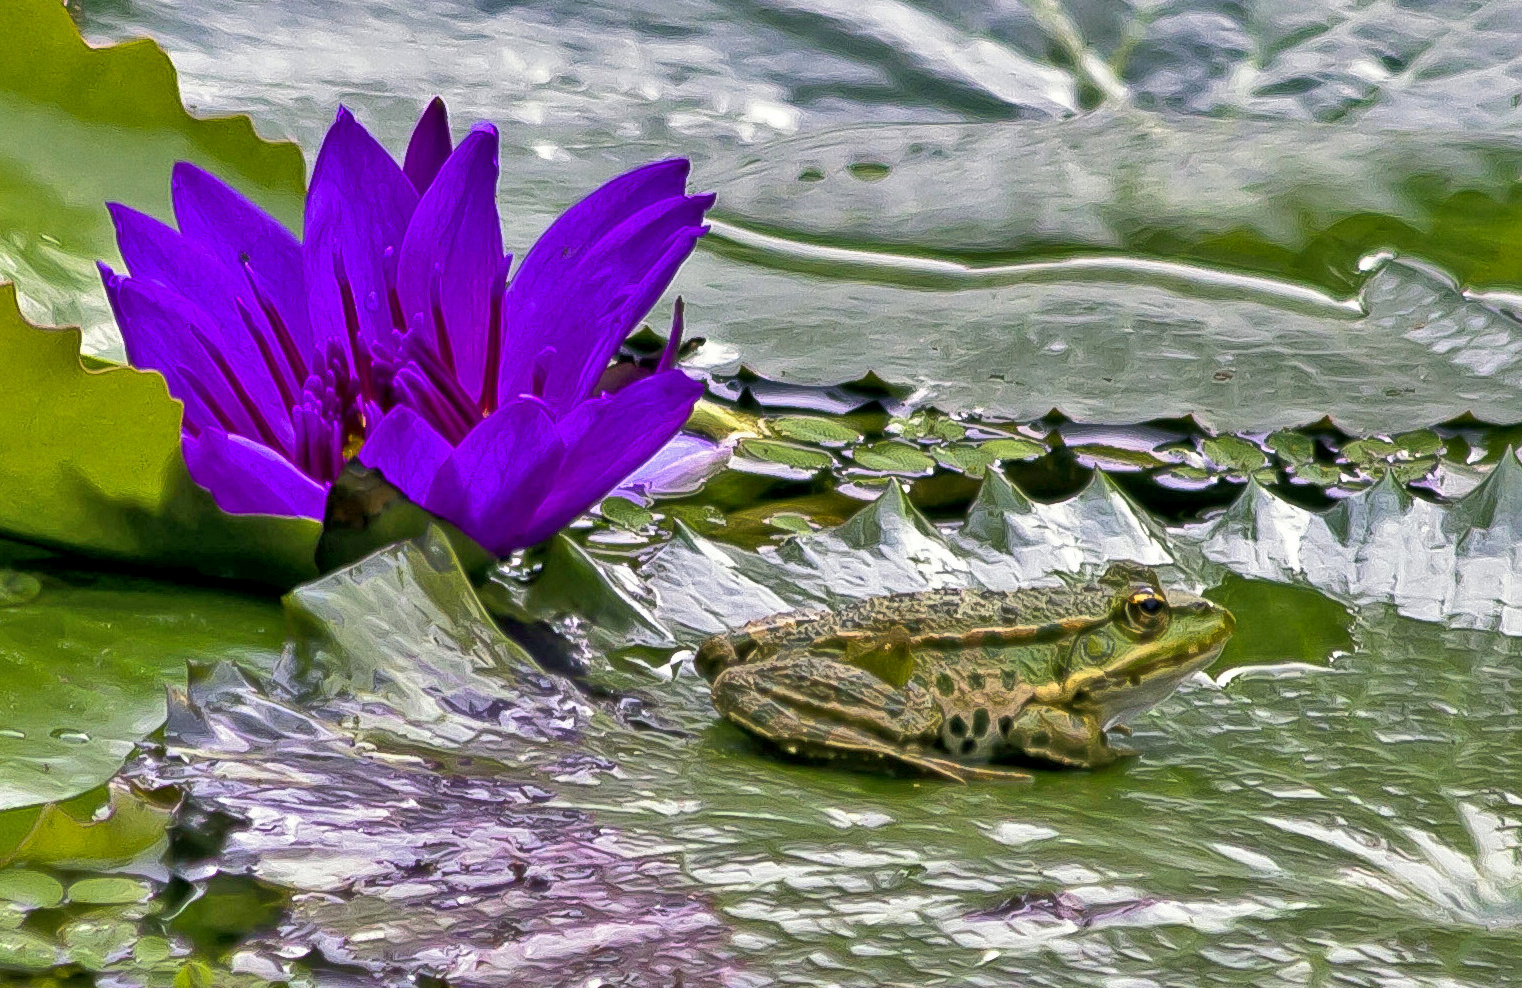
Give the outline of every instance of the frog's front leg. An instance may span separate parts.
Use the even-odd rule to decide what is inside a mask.
[[[807,757],[844,758],[897,765],[963,782],[970,778],[1029,778],[1022,773],[959,764],[936,753],[931,747],[939,735],[942,713],[928,692],[912,681],[899,688],[857,667],[819,656],[791,656],[729,667],[717,676],[711,688],[715,709],[742,728],[779,746],[786,753]]]
[[[1046,760],[1069,767],[1095,768],[1110,764],[1129,751],[1116,750],[1109,745],[1102,725],[1093,715],[1076,713],[1056,707],[1034,704],[1024,708],[1005,733],[1007,743],[1023,755]]]

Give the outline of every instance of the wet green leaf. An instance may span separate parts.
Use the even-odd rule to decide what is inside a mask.
[[[654,515],[646,508],[624,497],[610,497],[603,500],[599,506],[598,511],[608,522],[620,528],[630,531],[642,531],[654,524]]]
[[[1237,619],[1237,632],[1208,672],[1213,673],[1244,665],[1292,662],[1326,666],[1335,652],[1352,650],[1354,643],[1351,636],[1352,616],[1345,607],[1309,588],[1249,579],[1229,573],[1218,585],[1206,591],[1205,597],[1229,609]],[[1294,614],[1294,620],[1284,620],[1285,614]]]
[[[84,43],[63,5],[53,0],[8,0],[0,10],[0,36],[7,38],[0,74],[0,231],[0,277],[18,280],[30,315],[46,323],[84,325],[92,351],[115,349],[109,315],[93,261],[98,258],[119,263],[105,201],[118,201],[161,217],[169,216],[170,167],[178,160],[190,160],[220,175],[298,230],[305,175],[302,154],[294,144],[260,140],[247,117],[202,120],[191,117],[181,103],[175,71],[165,53],[150,39],[95,49]],[[20,370],[7,365],[7,383],[24,379]]]
[[[1213,462],[1231,471],[1247,473],[1260,469],[1268,463],[1268,457],[1259,447],[1247,440],[1230,435],[1208,437],[1201,444],[1202,452]]]
[[[911,476],[929,475],[935,468],[935,460],[915,446],[899,441],[884,441],[852,449],[850,455],[859,466],[872,471]]]
[[[1292,472],[1297,479],[1310,484],[1321,487],[1328,487],[1338,483],[1342,477],[1342,472],[1337,465],[1314,462],[1304,462],[1293,467]]]
[[[0,711],[0,810],[65,799],[100,785],[114,773],[135,743],[163,722],[165,683],[183,682],[186,658],[260,656],[272,662],[284,638],[283,620],[272,600],[122,577],[38,575],[41,591],[33,600],[0,609]]]
[[[966,435],[967,429],[963,424],[934,409],[924,409],[906,418],[891,420],[887,430],[909,440],[930,439],[937,439],[945,441],[955,441],[963,439]]]
[[[1279,456],[1290,463],[1298,465],[1312,460],[1315,453],[1315,443],[1308,435],[1292,430],[1281,430],[1268,436],[1265,444]]]
[[[71,903],[98,905],[112,905],[136,903],[146,901],[152,893],[152,888],[145,882],[128,878],[102,877],[85,879],[74,882],[68,889],[68,898]]]
[[[17,868],[0,871],[0,899],[16,904],[28,910],[40,908],[51,908],[60,904],[64,898],[64,887],[58,880],[45,873]]]
[[[818,416],[787,415],[768,420],[768,424],[777,435],[802,442],[830,446],[840,446],[858,442],[863,438],[859,431],[840,420]]]
[[[124,786],[114,783],[67,800],[38,807],[8,810],[0,814],[28,824],[20,834],[0,846],[0,866],[10,862],[108,868],[131,862],[148,852],[162,849],[170,813],[143,800]]]
[[[1002,461],[1029,459],[1047,453],[1046,448],[1033,440],[1017,438],[991,440],[975,444],[954,444],[934,448],[933,453],[935,459],[943,465],[975,477],[980,477],[989,466]]]
[[[744,439],[737,448],[740,455],[765,462],[776,463],[802,470],[815,471],[831,468],[835,463],[834,457],[826,451],[805,446],[762,439]]]
[[[80,363],[78,330],[38,329],[20,318],[13,286],[0,285],[0,352],[5,352],[5,386],[0,388],[0,535],[143,565],[182,569],[285,586],[316,574],[313,558],[321,526],[314,520],[255,515],[226,515],[187,474],[180,446],[180,407],[159,375],[122,366],[92,372]]]
[[[807,516],[794,512],[783,511],[774,513],[766,517],[767,523],[779,529],[797,534],[803,534],[813,531],[814,527]]]
[[[135,918],[126,918],[117,910],[107,908],[92,911],[63,925],[57,932],[57,938],[68,961],[90,971],[100,971],[113,962],[129,957],[140,932]]]
[[[1398,444],[1376,437],[1370,437],[1351,441],[1343,445],[1341,449],[1342,455],[1351,462],[1363,467],[1367,467],[1377,462],[1386,460],[1399,452],[1401,448]]]
[[[59,959],[59,952],[52,942],[38,935],[19,929],[0,930],[0,972],[40,972],[52,967]]]
[[[1414,458],[1437,456],[1445,451],[1445,443],[1441,436],[1429,429],[1422,429],[1393,436],[1392,441],[1408,456]]]

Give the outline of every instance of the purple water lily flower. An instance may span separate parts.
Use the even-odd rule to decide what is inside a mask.
[[[178,230],[124,206],[110,205],[129,278],[100,267],[131,363],[161,372],[184,408],[183,443],[190,474],[229,512],[322,516],[328,487],[354,453],[416,501],[499,554],[544,539],[604,495],[676,434],[703,388],[673,365],[681,331],[679,304],[670,343],[653,373],[610,391],[600,385],[617,348],[658,299],[694,246],[713,196],[685,194],[686,160],[660,161],[617,177],[563,214],[535,244],[510,278],[497,215],[498,135],[481,123],[453,148],[444,105],[435,99],[419,122],[400,166],[343,107],[319,151],[306,204],[303,242],[214,176],[184,162],[176,166],[171,187]]]

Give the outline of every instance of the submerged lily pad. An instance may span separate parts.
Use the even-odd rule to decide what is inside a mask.
[[[1363,282],[1358,261],[1369,252],[1392,249],[1437,263],[1466,283],[1512,284],[1522,280],[1522,265],[1511,248],[1522,226],[1522,201],[1513,192],[1514,177],[1522,166],[1522,145],[1507,134],[1410,132],[1352,125],[1329,127],[1288,120],[1159,117],[1118,108],[1062,120],[967,124],[870,125],[777,142],[763,155],[749,154],[720,180],[719,217],[727,222],[813,243],[974,262],[964,280],[978,281],[977,266],[1105,252],[1212,265],[1294,278],[1343,293]],[[861,183],[849,173],[849,160],[865,152],[894,164],[876,183]],[[797,181],[803,164],[819,170],[819,181]],[[939,272],[926,263],[920,280],[934,283]],[[916,271],[904,264],[896,280],[912,280]],[[785,261],[781,254],[753,254],[756,259]],[[808,262],[800,249],[793,263]]]

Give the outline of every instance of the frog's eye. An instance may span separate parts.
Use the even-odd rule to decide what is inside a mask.
[[[1170,615],[1166,600],[1158,591],[1150,588],[1136,591],[1126,600],[1125,611],[1125,623],[1136,633],[1150,635],[1159,633],[1167,626]]]

